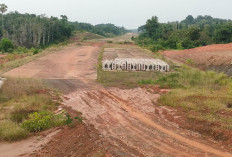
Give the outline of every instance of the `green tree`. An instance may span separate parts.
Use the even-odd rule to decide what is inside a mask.
[[[214,38],[215,39],[217,43],[227,43],[232,42],[232,24],[228,24],[224,25],[217,29],[215,33]]]
[[[0,48],[2,52],[13,52],[14,46],[12,41],[6,38],[3,38],[0,43]]]
[[[189,36],[190,40],[194,40],[192,41],[197,40],[200,38],[200,29],[198,28],[190,28],[188,31],[188,38]]]
[[[5,12],[6,12],[8,7],[4,4],[0,4],[0,10],[2,14],[2,28],[4,28],[3,16]]]
[[[194,20],[194,17],[192,15],[188,15],[184,21],[185,23],[189,25],[193,24]]]
[[[147,21],[145,26],[145,30],[148,35],[148,37],[150,37],[154,39],[158,39],[159,37],[160,25],[158,21],[158,17],[154,16],[150,19],[148,20]]]

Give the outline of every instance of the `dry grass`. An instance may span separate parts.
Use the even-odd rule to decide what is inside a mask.
[[[0,140],[11,141],[19,140],[27,137],[29,133],[24,129],[18,125],[19,124],[13,122],[9,120],[4,120],[0,121]]]
[[[51,94],[51,91],[45,87],[41,81],[33,79],[19,78],[8,78],[5,82],[3,86],[0,90],[0,140],[4,140],[11,141],[21,139],[27,137],[28,131],[22,128],[21,124],[26,120],[27,120],[29,115],[36,112],[49,111],[53,111],[57,109],[59,103],[53,100],[60,100],[53,94]]]
[[[103,36],[96,34],[88,32],[83,32],[85,31],[81,32],[76,32],[74,36],[71,40],[72,42],[72,40],[76,40],[82,42],[87,40],[100,39],[105,38]]]
[[[184,111],[190,123],[194,122],[210,124],[210,129],[216,131],[222,130],[227,131],[232,129],[232,109],[230,105],[232,101],[232,80],[227,76],[223,74],[210,71],[202,71],[188,67],[184,67],[177,72],[179,73],[162,76],[158,79],[151,83],[162,85],[160,87],[173,88],[171,92],[167,94],[162,96],[159,101],[161,105],[171,106],[177,108],[182,108]]]

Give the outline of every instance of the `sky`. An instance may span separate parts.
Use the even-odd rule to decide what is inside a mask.
[[[72,21],[85,22],[93,24],[112,23],[118,26],[123,26],[128,29],[135,29],[140,26],[145,24],[147,20],[153,16],[158,16],[160,22],[177,21],[183,20],[188,15],[192,15],[195,17],[199,15],[210,15],[214,17],[226,19],[232,19],[232,0],[0,0],[0,3],[5,3],[8,7],[8,11],[18,11],[21,13],[31,13],[39,15],[42,14],[46,14],[48,17],[53,16],[59,17],[60,15],[64,15],[68,16],[69,20]]]

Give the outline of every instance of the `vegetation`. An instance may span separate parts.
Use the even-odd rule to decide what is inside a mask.
[[[128,32],[124,27],[118,27],[112,24],[99,24],[94,26],[90,24],[86,23],[72,22],[69,23],[74,27],[75,30],[80,31],[85,31],[100,35],[106,37],[111,37],[120,35],[124,34]]]
[[[211,127],[206,134],[212,133],[216,126],[217,130],[228,130],[232,129],[232,111],[231,107],[229,107],[232,101],[232,81],[227,75],[210,71],[202,71],[188,67],[187,66],[179,69],[178,68],[176,73],[171,73],[166,75],[160,76],[155,80],[142,80],[138,82],[141,84],[157,84],[164,88],[172,89],[173,90],[169,93],[161,96],[159,101],[161,106],[162,105],[170,106],[183,109],[187,117],[190,122],[204,122],[207,124],[211,125]]]
[[[0,90],[0,140],[5,140],[10,141],[17,140],[25,138],[29,135],[29,132],[34,132],[41,131],[48,128],[61,125],[65,123],[65,119],[63,115],[53,115],[52,112],[57,109],[59,100],[58,96],[54,93],[53,93],[43,85],[40,81],[32,79],[8,78]]]
[[[13,52],[13,49],[19,47],[19,46],[29,48],[43,48],[49,45],[54,44],[58,44],[59,42],[63,42],[68,39],[73,35],[75,31],[86,31],[103,36],[109,37],[126,33],[128,31],[122,27],[118,27],[112,24],[101,24],[93,26],[93,25],[86,23],[72,22],[68,21],[68,17],[64,15],[61,15],[60,18],[54,17],[47,17],[44,15],[27,14],[22,14],[16,11],[3,15],[7,10],[7,6],[4,4],[0,4],[0,11],[2,14],[2,20],[1,18],[2,27],[0,27],[0,39],[7,38],[9,43],[10,42],[15,46],[11,46],[9,49],[3,48],[5,49],[1,48],[1,51],[6,52]]]
[[[42,111],[40,112],[35,112],[28,115],[28,119],[26,120],[22,123],[22,127],[31,132],[37,132],[42,131],[49,128],[56,126],[58,126],[64,124],[65,118],[61,115],[54,115],[53,113],[46,111]]]
[[[14,48],[13,42],[10,40],[6,38],[3,38],[0,43],[0,50],[3,52],[13,52]]]
[[[104,49],[103,47],[99,54],[97,72],[98,73],[97,77],[97,81],[105,86],[113,87],[126,88],[132,88],[138,86],[138,81],[145,79],[149,79],[154,80],[160,75],[162,75],[158,72],[137,72],[119,71],[114,71],[116,72],[110,71],[103,71],[102,68],[102,62]],[[150,54],[150,52],[151,51],[144,50],[144,53],[149,53],[148,55],[150,55],[154,56],[156,58],[160,58],[161,56],[154,54]],[[127,47],[128,49],[128,46],[120,45],[120,47]],[[112,45],[108,47],[114,47],[114,45]],[[118,46],[119,45],[115,46],[118,47]]]
[[[190,14],[184,21],[178,22],[159,23],[158,17],[153,17],[147,21],[145,25],[140,27],[139,30],[141,32],[140,36],[134,39],[138,45],[148,48],[155,52],[159,50],[168,49],[186,49],[213,44],[228,43],[232,42],[232,20],[226,20],[215,18],[210,17],[212,16],[198,16],[197,18],[193,18]]]
[[[83,42],[81,41],[89,40],[98,39],[105,38],[103,36],[96,34],[84,31],[79,31],[75,32],[75,37],[73,38],[78,39],[76,40]]]
[[[5,20],[4,24],[5,28],[0,28],[0,38],[4,37],[9,39],[13,41],[13,42],[16,47],[21,46],[29,48],[34,47],[41,47],[55,43],[61,42],[69,38],[72,34],[73,28],[68,24],[68,20],[66,16],[61,16],[61,20],[55,17],[51,17],[49,18],[44,15],[41,15],[37,16],[33,14],[21,14],[18,12],[11,12],[3,16]]]
[[[50,45],[46,50],[34,48],[29,49],[24,47],[19,47],[16,49],[11,53],[9,53],[5,54],[5,56],[0,58],[0,74],[1,74],[14,68],[16,68],[37,58],[49,53],[52,53],[61,48],[62,46],[67,45],[67,42],[63,42],[58,44],[52,45]]]

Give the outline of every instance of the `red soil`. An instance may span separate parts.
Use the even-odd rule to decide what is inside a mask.
[[[176,51],[175,50],[171,51],[165,51],[161,53],[168,58],[174,59],[179,61],[183,63],[186,63],[186,60],[190,59],[196,63],[198,65],[205,66],[216,65],[214,66],[227,65],[231,65],[232,63],[232,43],[230,44],[218,44],[201,47],[191,49]]]

